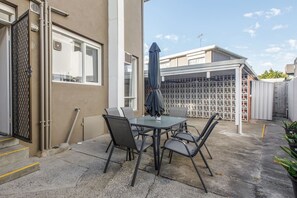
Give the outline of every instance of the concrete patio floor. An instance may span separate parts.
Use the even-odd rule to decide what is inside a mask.
[[[110,140],[109,135],[104,135],[92,140],[86,141],[81,144],[73,144],[71,150],[46,158],[33,158],[32,160],[41,162],[41,170],[0,186],[0,197],[117,197],[135,197],[139,198],[162,197],[259,197],[294,197],[291,183],[282,167],[272,162],[274,155],[284,156],[283,152],[279,149],[279,145],[287,145],[283,137],[284,133],[280,121],[268,122],[253,121],[249,124],[244,123],[243,128],[244,134],[240,135],[235,132],[234,122],[220,121],[208,140],[207,144],[214,159],[209,159],[207,153],[203,151],[215,176],[210,176],[199,155],[195,157],[200,172],[208,189],[209,193],[205,193],[192,165],[190,159],[174,154],[172,164],[168,164],[168,152],[164,157],[160,176],[155,175],[151,148],[143,155],[135,186],[131,188],[130,184],[136,161],[125,161],[125,152],[116,148],[106,175],[103,171],[108,155],[105,150]],[[188,123],[194,125],[200,130],[207,121],[203,119],[189,119]],[[267,124],[265,140],[260,139],[263,123]]]

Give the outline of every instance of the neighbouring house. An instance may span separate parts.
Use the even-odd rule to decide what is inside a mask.
[[[143,68],[143,11],[144,1],[138,0],[90,0],[86,1],[78,0],[0,0],[0,118],[0,131],[2,135],[9,135],[22,139],[21,143],[30,148],[30,154],[33,155],[40,151],[45,151],[66,141],[73,125],[72,135],[70,139],[70,143],[86,140],[106,132],[102,116],[105,107],[114,107],[131,106],[138,115],[143,114],[144,89]]]
[[[165,110],[172,106],[183,106],[188,107],[188,114],[190,117],[205,118],[209,118],[213,113],[218,112],[221,117],[225,120],[235,121],[235,125],[238,126],[238,131],[242,132],[242,121],[249,121],[251,118],[251,81],[258,78],[250,65],[246,62],[246,58],[230,51],[214,45],[165,56],[160,58],[161,73],[162,77],[161,90],[164,98]],[[148,94],[148,87],[146,83],[146,94]]]
[[[289,77],[297,77],[297,57],[294,61],[294,64],[287,64],[285,67],[285,72],[288,76],[289,74]]]

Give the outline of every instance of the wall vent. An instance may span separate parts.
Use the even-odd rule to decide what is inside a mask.
[[[131,64],[132,62],[132,54],[131,54],[127,52],[125,52],[125,64]]]
[[[40,10],[39,6],[35,3],[34,2],[30,1],[30,11],[31,11],[37,14],[40,14]]]

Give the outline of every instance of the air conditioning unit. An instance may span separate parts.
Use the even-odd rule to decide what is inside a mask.
[[[125,64],[131,64],[132,62],[132,54],[131,54],[127,52],[125,52]]]
[[[40,9],[39,5],[38,5],[35,3],[31,1],[30,2],[30,11],[36,13],[36,14],[40,14]]]

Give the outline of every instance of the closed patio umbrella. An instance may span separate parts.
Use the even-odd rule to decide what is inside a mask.
[[[160,69],[159,56],[159,52],[161,51],[157,44],[154,42],[151,46],[149,50],[149,54],[148,75],[148,80],[150,92],[146,100],[145,105],[147,113],[151,115],[151,116],[160,117],[164,111],[163,97],[161,92],[160,89],[161,82]]]

